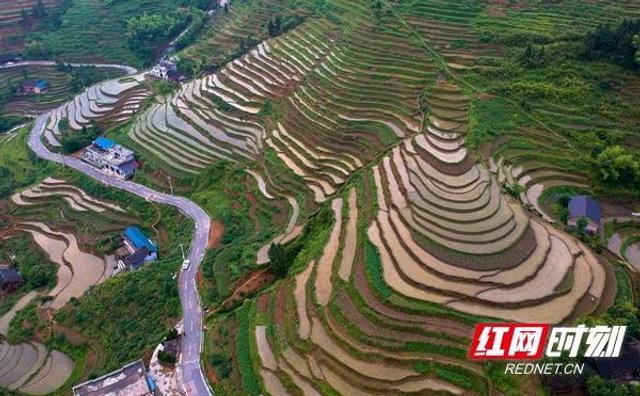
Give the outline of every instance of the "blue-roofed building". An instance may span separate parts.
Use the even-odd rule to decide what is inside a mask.
[[[115,146],[116,144],[111,140],[105,137],[97,137],[94,142],[93,144],[97,147],[105,151]]]
[[[577,228],[578,222],[581,218],[585,218],[587,221],[586,231],[592,235],[597,233],[602,223],[602,217],[600,204],[592,198],[586,195],[574,196],[569,202],[568,207],[569,213],[567,225]]]
[[[132,177],[140,166],[138,162],[135,158],[134,152],[120,145],[105,137],[97,137],[90,146],[86,148],[82,157],[83,160],[101,169],[107,173],[116,175],[124,179],[128,179]]]
[[[32,94],[44,94],[48,92],[49,88],[49,84],[46,80],[40,79],[33,79],[31,80],[27,80],[23,81],[20,85],[20,92],[25,95]]]
[[[126,248],[129,253],[119,264],[130,269],[136,269],[148,262],[157,260],[157,247],[137,226],[130,226],[123,232],[123,238]]]

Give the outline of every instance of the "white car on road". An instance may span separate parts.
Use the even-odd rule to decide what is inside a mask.
[[[190,260],[189,259],[185,259],[183,262],[182,267],[182,271],[183,271],[187,270],[190,264]]]

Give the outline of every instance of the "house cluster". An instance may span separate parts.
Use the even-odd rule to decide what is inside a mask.
[[[150,396],[155,394],[156,390],[156,384],[147,372],[142,360],[138,360],[124,366],[119,369],[95,379],[79,384],[73,387],[73,392],[74,396]]]
[[[41,79],[29,79],[29,80],[22,81],[18,87],[16,94],[23,95],[39,95],[46,94],[49,89],[49,84],[47,80]]]
[[[149,73],[152,76],[159,79],[162,79],[171,83],[179,83],[185,80],[185,78],[178,70],[177,64],[171,60],[162,59],[158,64],[153,67]]]
[[[568,209],[569,211],[567,223],[570,227],[578,228],[584,225],[584,231],[591,235],[597,234],[601,228],[602,224],[602,217],[600,204],[592,198],[586,195],[581,195],[572,197],[568,204]]]
[[[138,227],[132,226],[126,228],[122,235],[123,241],[123,246],[117,252],[118,259],[114,274],[127,270],[134,270],[139,268],[146,263],[157,260],[158,256],[158,250],[156,246]]]
[[[141,166],[135,158],[135,153],[131,150],[119,145],[108,139],[103,137],[98,137],[92,144],[85,149],[82,159],[107,173],[119,176],[123,179],[128,179],[132,177],[139,168]]]
[[[0,297],[1,297],[11,292],[16,290],[24,284],[24,280],[18,271],[14,268],[7,265],[0,265]]]

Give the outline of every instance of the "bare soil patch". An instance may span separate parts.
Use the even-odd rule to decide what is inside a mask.
[[[208,248],[215,248],[219,246],[221,240],[224,233],[224,226],[222,222],[218,220],[212,220],[211,223],[208,242]]]

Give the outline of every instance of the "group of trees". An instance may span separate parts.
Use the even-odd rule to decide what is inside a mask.
[[[640,66],[640,20],[625,20],[617,28],[613,28],[609,25],[600,25],[597,29],[586,36],[583,56],[588,59],[603,59],[611,61],[622,66],[636,68]]]
[[[21,274],[25,282],[24,289],[29,290],[35,289],[46,286],[52,288],[56,281],[56,265],[49,261],[42,251],[38,249],[34,249],[32,241],[30,237],[26,234],[0,243],[0,262],[14,262],[18,270]],[[0,166],[0,183],[4,184],[4,179],[12,176],[6,173],[6,169]]]
[[[276,277],[281,278],[285,277],[299,252],[302,246],[299,244],[294,244],[294,246],[289,246],[285,247],[284,245],[277,243],[273,243],[268,252],[271,270]]]
[[[91,144],[102,132],[97,126],[92,125],[88,127],[83,127],[82,131],[78,132],[65,134],[65,136],[61,141],[63,153],[68,154],[74,153],[87,146]]]
[[[638,184],[640,181],[640,160],[631,152],[627,149],[619,145],[615,145],[607,148],[595,157],[595,166],[602,181],[607,184],[629,189],[638,190]]]
[[[13,116],[6,116],[2,115],[4,116],[0,116],[0,133],[2,133],[8,131],[22,122],[22,118],[21,117]],[[2,98],[0,98],[0,103],[2,103]]]
[[[525,49],[520,56],[519,62],[523,67],[528,68],[532,68],[540,66],[544,63],[545,59],[545,46],[537,46],[529,44]]]
[[[13,192],[15,181],[14,175],[9,168],[0,165],[0,200],[6,198]]]
[[[278,14],[270,19],[267,25],[267,29],[270,37],[275,37],[281,34],[293,29],[303,23],[305,20],[304,16],[298,15],[290,15],[282,16]]]
[[[376,25],[380,25],[385,15],[384,5],[383,0],[372,0],[370,6],[373,15],[374,21]]]
[[[194,43],[197,38],[205,27],[208,20],[207,15],[203,10],[193,8],[190,11],[191,24],[188,29],[182,37],[180,37],[175,46],[177,51],[185,48]]]
[[[42,18],[47,16],[47,12],[42,0],[37,0],[36,5],[35,3],[31,9],[31,16],[38,19]],[[26,8],[21,10],[21,15],[23,27],[27,27],[29,24],[29,13]]]
[[[82,91],[88,87],[106,79],[109,77],[108,71],[102,70],[93,66],[85,66],[75,67],[70,64],[59,61],[56,61],[56,65],[55,67],[57,71],[68,74],[71,78],[69,84],[73,92],[78,92]]]
[[[145,62],[149,62],[154,59],[155,53],[160,45],[168,41],[184,28],[190,20],[190,13],[177,12],[172,14],[164,13],[155,13],[151,14],[145,13],[141,16],[129,18],[126,23],[126,34],[130,48],[138,54]]]

